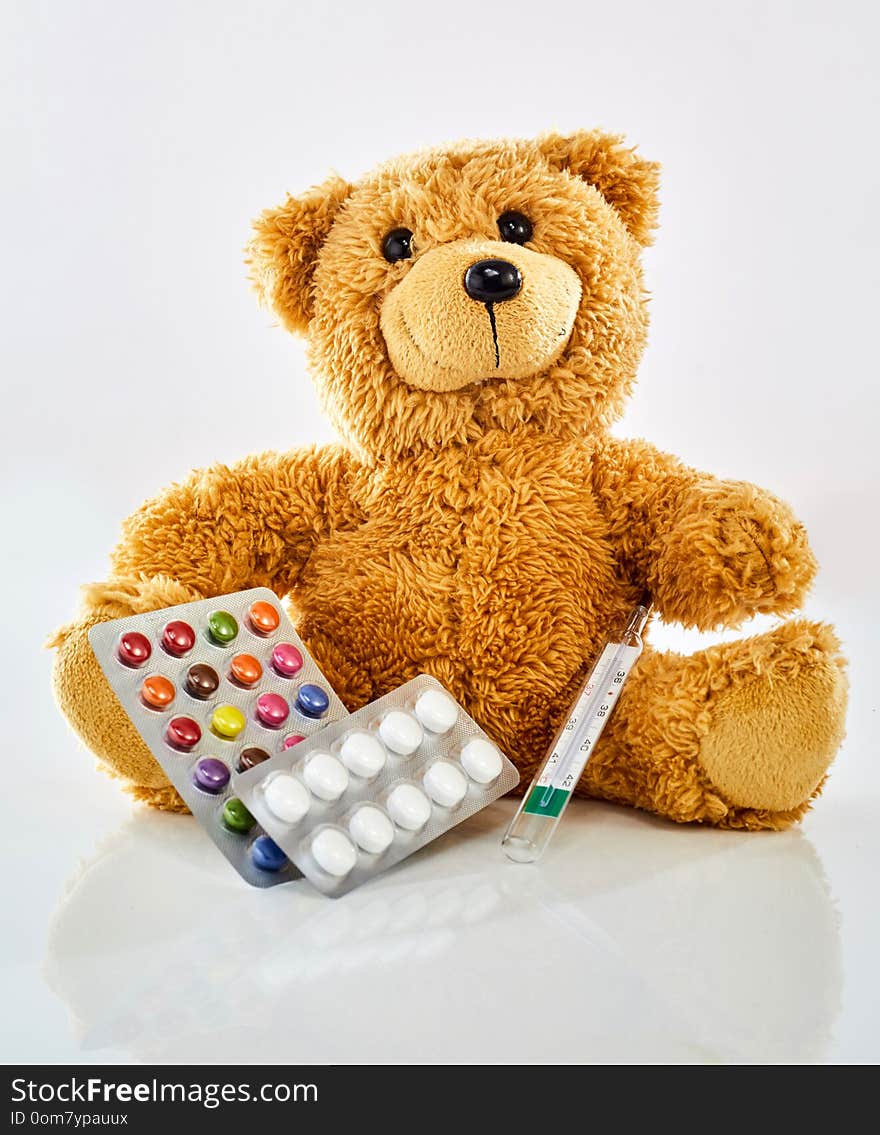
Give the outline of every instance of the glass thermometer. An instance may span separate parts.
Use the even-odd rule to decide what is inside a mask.
[[[650,611],[650,597],[645,595],[632,610],[620,635],[607,643],[577,694],[568,717],[557,733],[546,757],[528,790],[502,841],[503,850],[511,860],[524,863],[534,862],[540,857],[550,840],[615,705],[632,668],[642,651],[642,633]]]

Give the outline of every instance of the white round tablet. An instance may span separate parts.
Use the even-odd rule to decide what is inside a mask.
[[[268,808],[274,816],[286,823],[297,823],[308,812],[310,804],[310,795],[305,786],[295,777],[287,773],[279,773],[266,780],[263,789],[263,797]]]
[[[308,758],[303,771],[303,777],[309,789],[322,800],[329,802],[339,799],[349,786],[349,776],[343,764],[335,757],[328,752],[316,751]]]
[[[431,805],[426,795],[418,788],[410,784],[399,784],[392,790],[387,799],[386,806],[391,817],[398,826],[408,831],[416,831],[423,827],[430,817],[431,813]]]
[[[340,746],[340,755],[343,762],[350,772],[360,777],[369,778],[374,776],[385,766],[386,754],[381,742],[373,735],[364,731],[355,731],[347,735]]]
[[[423,782],[428,795],[438,804],[444,807],[454,807],[461,802],[467,792],[467,779],[457,766],[448,760],[439,760],[430,765],[424,775]]]
[[[487,784],[496,779],[501,773],[503,766],[501,754],[495,746],[483,738],[477,737],[468,742],[463,748],[460,755],[461,762],[468,775],[476,782],[482,784]]]
[[[458,707],[455,700],[445,692],[432,688],[423,691],[418,697],[414,706],[414,713],[425,729],[437,734],[443,734],[449,731],[455,724],[458,718]]]
[[[311,844],[311,853],[320,868],[334,877],[341,878],[348,874],[357,863],[357,850],[346,834],[339,829],[328,827],[320,830],[313,838]]]
[[[360,848],[371,854],[382,854],[394,840],[394,828],[392,822],[384,812],[374,805],[366,804],[360,807],[352,814],[348,825],[350,834]]]
[[[384,716],[379,725],[379,734],[385,745],[395,753],[402,756],[408,756],[415,752],[423,738],[423,731],[421,726],[413,715],[401,710],[392,710]]]

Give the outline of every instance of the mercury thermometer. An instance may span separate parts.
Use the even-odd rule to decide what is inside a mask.
[[[568,716],[557,733],[547,755],[530,786],[502,841],[503,850],[510,859],[522,863],[534,862],[540,857],[550,840],[608,720],[634,664],[642,652],[642,633],[650,611],[650,599],[646,594],[631,611],[620,635],[607,643],[575,697]]]

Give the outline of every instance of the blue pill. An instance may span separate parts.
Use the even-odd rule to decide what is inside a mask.
[[[313,718],[321,718],[329,708],[329,698],[325,690],[321,686],[306,683],[299,687],[296,697],[296,708],[304,715]]]
[[[262,835],[253,842],[251,849],[252,858],[256,866],[263,870],[274,872],[281,870],[288,861],[282,849],[268,836]]]

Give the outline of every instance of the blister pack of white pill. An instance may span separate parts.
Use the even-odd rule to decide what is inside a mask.
[[[520,781],[516,768],[439,682],[428,675],[421,675],[344,719],[330,724],[289,751],[234,776],[235,792],[269,835],[316,887],[336,898],[397,863],[511,790]]]
[[[251,884],[263,888],[300,877],[285,855],[259,827],[232,787],[233,774],[269,761],[274,754],[287,752],[328,723],[347,716],[347,711],[295,631],[277,596],[269,589],[257,588],[93,625],[89,632],[90,644],[109,683],[135,727],[184,801],[229,862]]]

